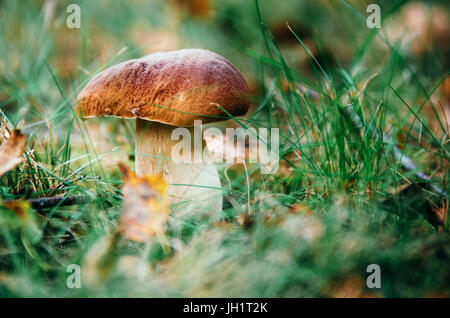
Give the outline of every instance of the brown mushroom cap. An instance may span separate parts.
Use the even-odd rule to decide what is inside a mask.
[[[77,109],[81,117],[86,118],[101,116],[112,116],[124,118],[138,118],[178,126],[192,126],[194,121],[199,119],[206,123],[223,120],[228,118],[218,118],[213,116],[229,117],[216,105],[218,104],[233,116],[243,115],[247,112],[249,105],[248,97],[249,91],[246,81],[237,69],[225,58],[208,50],[196,49],[185,49],[175,51],[155,53],[140,58],[127,61],[111,67],[96,75],[84,88],[79,94]]]

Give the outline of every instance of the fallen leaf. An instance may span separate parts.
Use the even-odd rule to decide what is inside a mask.
[[[28,220],[28,214],[25,212],[30,208],[30,204],[26,201],[22,200],[13,200],[9,201],[3,201],[3,205],[7,207],[7,208],[15,213],[15,215],[25,222],[29,221]]]
[[[19,130],[15,130],[8,139],[1,144],[0,149],[0,176],[19,165],[25,159],[21,156],[26,148],[26,138]]]
[[[170,204],[168,194],[168,186],[163,177],[158,175],[138,177],[123,163],[119,163],[119,168],[123,176],[124,184],[122,189],[124,200],[123,198],[122,214],[119,229],[120,233],[129,239],[140,242],[144,242],[156,235],[163,236],[165,224],[167,221],[170,210]]]

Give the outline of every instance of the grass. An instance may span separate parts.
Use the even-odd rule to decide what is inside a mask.
[[[446,101],[439,94],[448,78],[448,59],[435,42],[423,56],[415,56],[404,36],[392,40],[390,32],[409,3],[405,1],[381,1],[383,28],[369,30],[365,25],[365,5],[351,1],[307,2],[278,4],[274,1],[246,2],[230,1],[216,8],[214,16],[197,17],[195,11],[176,19],[171,16],[170,6],[158,1],[134,6],[125,2],[81,1],[82,27],[78,30],[65,28],[65,5],[58,5],[49,28],[41,1],[0,1],[0,115],[10,128],[19,127],[27,136],[26,163],[0,177],[1,200],[46,197],[57,195],[86,195],[94,200],[88,205],[60,206],[35,212],[22,201],[18,209],[28,217],[21,217],[10,207],[0,202],[0,295],[4,297],[38,296],[91,297],[127,296],[312,297],[369,296],[396,297],[449,296],[450,240],[446,220],[448,202],[425,184],[434,184],[448,193],[448,119],[441,115]],[[274,175],[261,175],[258,164],[219,166],[224,190],[224,211],[221,215],[204,212],[171,214],[165,231],[171,247],[166,251],[156,238],[146,244],[129,241],[117,234],[122,198],[118,159],[134,167],[134,124],[133,120],[105,119],[81,121],[73,111],[77,93],[92,76],[109,65],[145,54],[148,47],[132,36],[137,24],[139,36],[151,30],[172,30],[180,39],[180,46],[209,48],[224,55],[240,68],[252,87],[254,108],[244,119],[236,118],[233,124],[247,128],[280,127],[280,167]],[[367,264],[380,264],[383,288],[374,290],[365,287]],[[66,288],[68,264],[81,265],[83,281],[81,290]],[[407,171],[394,152],[394,146],[416,163],[417,171]],[[432,177],[428,182],[417,177],[419,170]],[[448,16],[448,5],[435,1],[425,7],[443,5]],[[281,21],[285,34],[277,31],[277,21]]]

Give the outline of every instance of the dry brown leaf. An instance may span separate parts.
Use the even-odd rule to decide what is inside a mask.
[[[0,176],[19,165],[24,159],[22,155],[26,148],[26,140],[25,136],[19,130],[15,130],[8,139],[1,144],[0,149]]]
[[[26,201],[22,200],[12,200],[10,201],[3,201],[2,204],[12,211],[20,218],[24,221],[28,221],[28,214],[25,212],[30,208],[30,204]]]
[[[122,215],[120,221],[120,233],[129,239],[140,242],[145,242],[155,235],[159,235],[163,236],[165,223],[166,223],[170,212],[170,204],[168,194],[168,186],[163,177],[158,175],[138,177],[123,163],[119,163],[119,168],[123,176],[124,184],[122,190],[124,199],[123,200]]]

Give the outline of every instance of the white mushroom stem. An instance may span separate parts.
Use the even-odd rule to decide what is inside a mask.
[[[181,141],[171,139],[172,133],[176,127],[156,122],[152,122],[145,120],[137,119],[136,126],[136,156],[135,160],[136,174],[139,176],[162,173],[169,184],[169,193],[172,203],[180,203],[180,206],[187,207],[205,208],[209,211],[213,211],[218,212],[222,211],[222,193],[220,179],[214,163],[209,160],[210,155],[202,140],[202,146],[203,154],[201,162],[194,162],[194,137],[191,138],[191,162],[184,163],[174,163],[172,160],[172,150],[175,145]],[[189,128],[192,137],[194,136],[192,128]]]

